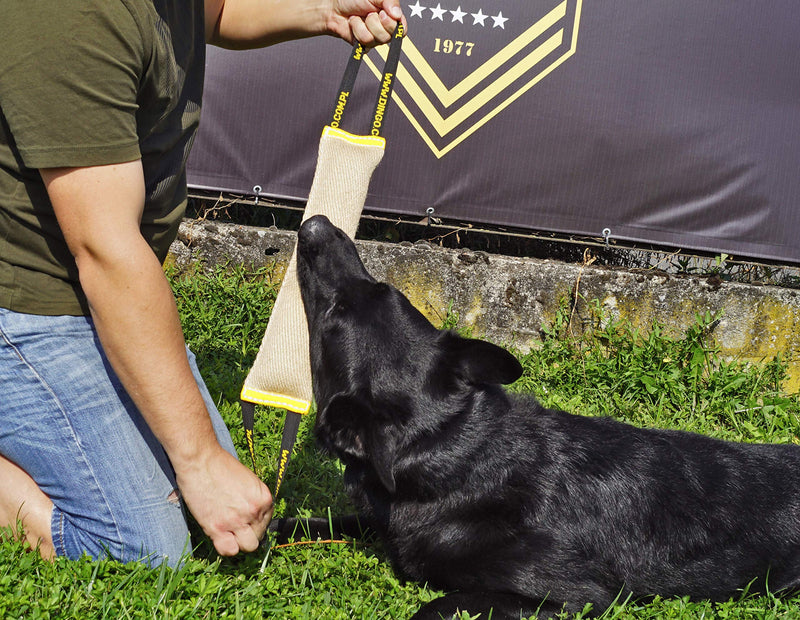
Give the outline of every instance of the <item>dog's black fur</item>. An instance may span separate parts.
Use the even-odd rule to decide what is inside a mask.
[[[587,602],[599,613],[620,596],[685,595],[702,599],[729,599],[744,590],[794,590],[800,586],[800,446],[727,443],[687,432],[640,429],[605,418],[589,418],[544,408],[532,398],[509,395],[499,385],[517,380],[523,370],[515,358],[500,347],[435,329],[398,290],[369,276],[349,239],[321,215],[304,222],[298,237],[298,275],[309,325],[312,369],[318,413],[315,432],[320,445],[345,463],[345,486],[359,514],[381,537],[395,570],[402,576],[452,593],[425,606],[415,617],[437,618],[458,608],[476,613],[492,610],[494,619],[583,608]]]

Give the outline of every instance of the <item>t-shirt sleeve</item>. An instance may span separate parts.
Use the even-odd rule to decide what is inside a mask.
[[[4,44],[0,56],[0,107],[23,163],[30,168],[91,166],[135,160],[140,157],[136,118],[138,85],[146,62],[144,42],[138,24],[122,2],[78,0],[57,0],[50,2],[3,2],[3,16],[0,20],[0,40]]]

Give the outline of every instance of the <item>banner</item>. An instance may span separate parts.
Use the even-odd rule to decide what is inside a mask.
[[[654,2],[567,0],[417,0],[403,4],[409,28],[397,74],[393,103],[385,121],[386,155],[373,177],[367,209],[423,217],[430,206],[442,219],[600,237],[607,228],[611,238],[787,262],[800,262],[800,173],[800,45],[800,14],[794,1],[780,0],[764,5],[743,0]],[[346,43],[328,37],[293,42],[246,53],[209,48],[202,123],[188,167],[192,187],[261,195],[304,200],[310,187],[321,129],[331,113],[349,49]],[[366,134],[384,48],[370,50],[350,98],[343,129]]]

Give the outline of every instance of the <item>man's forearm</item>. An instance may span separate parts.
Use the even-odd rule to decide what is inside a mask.
[[[164,447],[176,469],[185,461],[198,457],[205,450],[217,448],[213,428],[187,359],[183,337],[173,296],[157,258],[143,239],[134,241],[112,259],[84,256],[79,259],[79,272],[100,340],[112,366],[154,433]]]
[[[165,449],[175,471],[177,484],[186,505],[223,556],[256,549],[272,514],[272,499],[267,487],[232,455],[225,451],[217,440],[210,418],[189,365],[174,299],[159,263],[145,242],[108,264],[92,259],[78,261],[82,285],[87,295],[97,331],[109,360],[150,427]]]
[[[44,169],[40,171],[64,237],[77,264],[81,285],[88,300],[98,335],[111,364],[171,460],[186,505],[223,556],[256,549],[270,518],[273,506],[268,487],[220,445],[188,361],[175,302],[159,262],[139,229],[144,206],[145,186],[141,160],[117,164],[78,168]]]
[[[326,33],[326,8],[330,8],[330,2],[321,2],[317,0],[220,0],[206,0],[207,10],[207,41],[214,45],[231,49],[246,49],[266,46],[288,40],[317,35]]]
[[[41,170],[58,221],[77,264],[82,288],[87,297],[100,340],[113,368],[175,465],[199,451],[215,444],[212,425],[188,362],[175,302],[159,261],[138,229],[144,202],[144,182],[140,161],[87,168]]]

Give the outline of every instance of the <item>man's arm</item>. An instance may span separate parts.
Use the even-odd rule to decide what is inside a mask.
[[[255,549],[270,520],[273,507],[270,492],[261,481],[220,446],[187,359],[182,331],[173,296],[159,261],[139,231],[145,192],[141,161],[82,168],[40,170],[64,237],[77,263],[80,278],[101,343],[112,366],[149,425],[165,449],[176,472],[177,482],[187,506],[222,556]]]
[[[205,0],[206,38],[209,43],[232,49],[245,49],[265,46],[287,40],[325,34],[339,37],[351,43],[355,39],[367,46],[389,42],[397,21],[405,21],[398,0]]]

